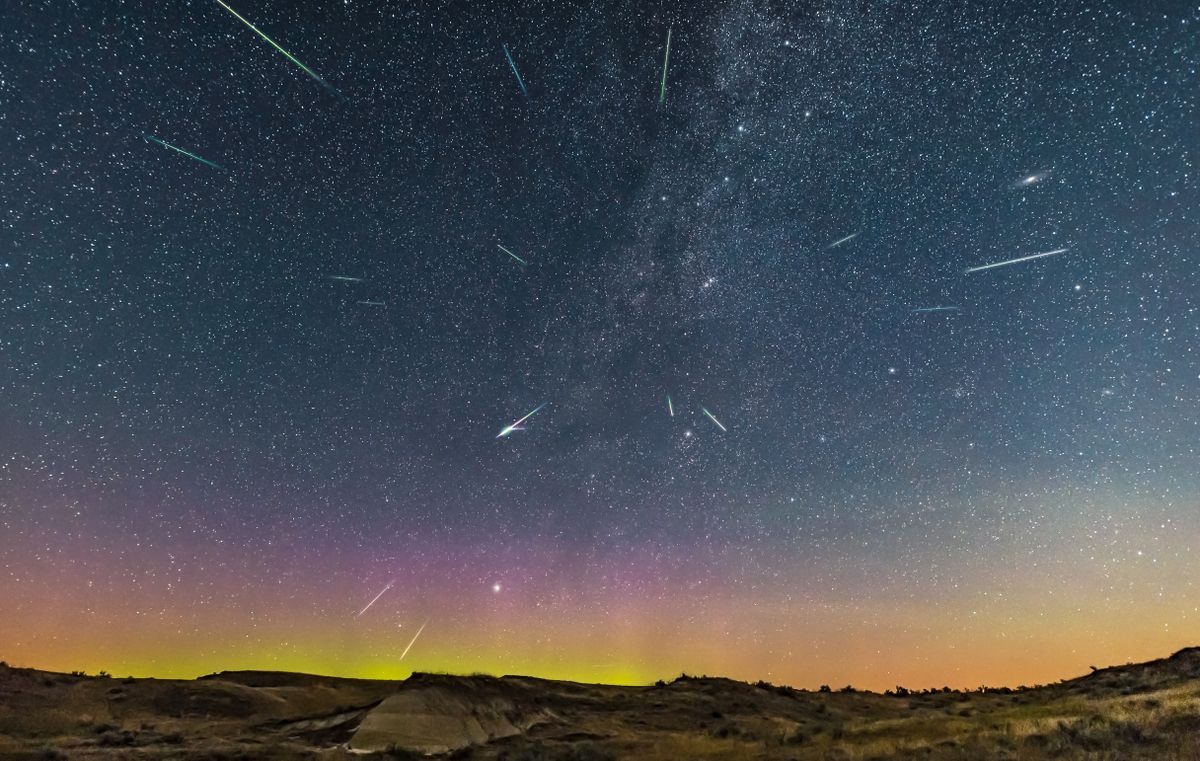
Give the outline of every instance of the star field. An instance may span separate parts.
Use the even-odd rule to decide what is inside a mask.
[[[687,671],[811,686],[825,682],[873,688],[1049,682],[1093,664],[1154,658],[1200,640],[1200,346],[1199,6],[1194,3],[478,2],[448,4],[239,0],[229,6],[314,73],[309,74],[213,0],[166,3],[27,1],[0,13],[0,424],[0,653],[13,664],[173,677],[248,667],[401,678],[413,670],[483,671],[639,683]],[[968,273],[969,269],[1062,249],[1061,253]]]

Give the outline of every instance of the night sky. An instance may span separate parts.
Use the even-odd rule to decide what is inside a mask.
[[[248,667],[401,678],[413,671],[516,673],[594,681],[646,682],[688,671],[792,684],[873,687],[1039,683],[1200,643],[1200,5],[1194,2],[412,2],[228,0],[230,7],[309,69],[311,75],[216,1],[14,0],[0,9],[0,565],[0,656],[12,664],[166,677]]]

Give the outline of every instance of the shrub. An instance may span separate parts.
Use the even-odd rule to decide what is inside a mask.
[[[135,742],[135,737],[134,733],[127,731],[120,732],[110,731],[106,731],[98,738],[98,744],[102,747],[123,747],[132,746]]]
[[[818,692],[823,693],[828,693],[832,692],[831,688],[828,684],[824,684],[819,687]]]

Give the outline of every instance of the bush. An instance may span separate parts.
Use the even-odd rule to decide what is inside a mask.
[[[129,731],[118,732],[112,731],[106,731],[98,738],[98,744],[102,747],[127,747],[135,744],[135,734]]]
[[[818,692],[823,693],[828,693],[832,692],[831,688],[828,684],[824,684],[819,687]]]

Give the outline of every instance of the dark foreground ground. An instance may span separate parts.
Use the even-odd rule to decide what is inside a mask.
[[[1163,660],[1106,669],[1058,684],[1014,691],[908,693],[814,692],[714,678],[685,678],[651,687],[619,687],[547,681],[523,677],[463,677],[417,674],[402,682],[357,680],[271,672],[227,672],[191,681],[90,677],[0,666],[0,759],[404,759],[436,754],[446,758],[519,761],[568,761],[716,759],[1021,759],[1200,760],[1200,648],[1189,648]]]

